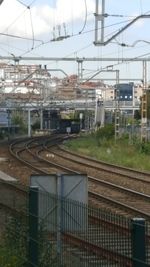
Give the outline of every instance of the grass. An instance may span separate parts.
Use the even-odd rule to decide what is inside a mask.
[[[12,250],[11,252],[9,247],[5,247],[4,245],[4,247],[0,246],[0,266],[5,267],[18,267],[23,266],[23,260],[20,258],[19,257],[17,251],[16,252],[15,247],[13,251]]]
[[[78,153],[85,155],[104,161],[118,165],[125,166],[131,168],[132,168],[143,171],[150,171],[150,155],[141,152],[141,146],[138,144],[133,144],[127,139],[117,140],[117,142],[114,142],[114,138],[108,141],[105,139],[99,143],[95,135],[88,135],[90,136],[80,137],[77,139],[71,140],[66,143],[65,146],[69,149]]]

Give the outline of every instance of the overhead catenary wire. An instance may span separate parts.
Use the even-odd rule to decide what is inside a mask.
[[[21,55],[20,56],[20,57],[24,56],[24,55],[29,53],[33,51],[33,50],[38,48],[44,45],[48,44],[52,42],[52,40],[46,40],[48,41],[44,41],[40,44],[34,47],[34,49],[30,49],[26,51],[26,52]],[[80,35],[86,34],[92,32],[94,32],[95,29],[93,29],[91,30],[85,31],[80,34],[78,33],[76,33],[71,36],[70,35],[70,39],[72,36],[72,38],[78,36],[82,36]],[[106,28],[111,27],[117,25],[130,21],[131,20],[125,20],[125,21],[117,23],[111,24],[104,27]],[[108,36],[112,34],[112,32],[108,35]],[[115,30],[113,33],[116,32]]]
[[[21,1],[19,0],[15,0],[26,7],[29,7]]]
[[[76,54],[81,51],[93,45],[92,44],[91,42],[90,44],[82,48],[71,53],[66,56],[67,57],[71,56],[72,54]],[[33,49],[35,49],[43,45],[50,43],[50,41],[48,41],[42,44],[40,44]],[[20,58],[25,55],[31,52],[31,50],[29,50],[25,52],[20,56]],[[145,53],[147,54],[142,54],[142,55],[135,57],[135,59],[139,57],[141,57],[149,55],[150,53]],[[112,65],[115,66],[119,64],[123,64],[127,62],[119,62],[119,63]],[[111,33],[106,36],[108,37]],[[134,58],[133,59],[134,61]]]
[[[37,0],[33,0],[29,5],[24,4],[23,1],[19,0],[15,0],[18,2],[26,7],[27,7],[27,8],[32,6],[34,2],[38,1]]]
[[[51,40],[46,41],[42,40],[38,40],[41,42],[39,45],[35,46],[34,43],[36,40],[34,36],[33,26],[33,22],[32,24],[32,36],[33,36],[31,40],[32,40],[32,45],[31,49],[28,49],[23,55],[31,52],[35,49],[36,49],[42,46],[43,45],[47,44],[51,42]],[[86,34],[94,31],[94,29],[86,31],[84,31],[83,27],[81,31],[70,36],[67,36],[67,38],[69,38],[77,36],[82,34]],[[116,23],[109,25],[105,26],[105,28],[111,27],[115,25],[118,25],[129,21],[131,20],[126,20],[118,23]],[[85,23],[87,19],[87,5],[85,0],[86,14],[85,19]],[[31,2],[29,6],[26,6],[28,9],[29,7],[30,6],[37,0],[35,0]],[[22,3],[20,4],[25,4],[21,1],[20,0],[18,1]],[[13,35],[12,35],[8,35],[6,36],[13,37]],[[22,39],[21,35],[20,38],[21,39]],[[22,56],[21,54],[20,56]]]
[[[37,48],[47,44],[50,43],[50,40],[43,42],[45,41],[40,40],[41,42],[42,43],[34,47],[34,44],[32,44],[32,48],[29,50],[24,52],[27,53],[31,52],[35,49],[37,49]],[[82,34],[86,34],[86,33],[94,31],[95,30],[85,31],[84,32],[84,28],[81,33],[74,34],[74,35],[70,37],[74,37]],[[118,25],[122,23],[125,23],[126,21],[122,22],[121,22],[105,26],[105,28],[111,27],[115,25]],[[86,49],[86,46],[85,48],[81,48],[80,51]],[[118,63],[116,64],[113,64],[113,68],[114,67],[117,65],[118,65]],[[124,64],[124,62],[120,62],[119,64]],[[75,52],[74,53],[80,52],[79,51],[79,50]],[[30,37],[30,41],[31,40],[33,41],[33,37],[32,40]],[[89,46],[92,45],[91,43]],[[111,32],[110,34],[112,34]],[[20,38],[22,38],[21,36]]]
[[[31,29],[32,33],[32,48],[31,49],[35,48],[34,47],[34,40],[35,42],[34,33],[33,23],[32,19],[31,6],[36,0],[34,0],[29,4],[31,5],[27,5],[22,2],[23,1],[18,0],[16,1],[23,5],[29,10],[30,16]]]
[[[36,1],[38,0],[34,0],[28,5],[24,4],[22,1],[18,0],[15,0],[21,4],[21,5],[25,6],[25,10],[9,25],[4,31],[4,32],[0,33],[1,36],[5,36],[7,37],[20,39],[30,41],[32,41],[32,44],[31,51],[34,47],[34,43],[37,42],[43,43],[43,40],[35,39],[34,34],[33,24],[31,11],[31,7],[35,1]],[[32,30],[32,38],[11,34],[8,33],[8,29],[21,17],[22,17],[22,16],[26,11],[27,10],[29,10],[30,14],[31,32]],[[7,30],[7,33],[4,33],[6,32]]]
[[[34,37],[34,42],[37,41],[35,42],[39,42],[41,43],[33,47],[32,48],[25,51],[20,55],[16,57],[21,57],[31,52],[33,52],[33,50],[37,49],[44,45],[51,43],[51,40],[45,41],[39,39],[35,39]],[[21,39],[33,41],[33,38],[24,37],[15,35],[9,34],[0,33],[0,35],[3,35],[8,37]],[[71,37],[74,37],[94,31],[94,29],[92,29],[92,30],[84,32],[82,32],[81,34],[77,33],[79,34],[75,34]],[[78,52],[85,49],[86,48],[90,46],[92,46],[93,43],[91,43],[85,47],[82,48],[77,51]],[[105,26],[107,27],[112,27],[114,25],[120,24],[120,21],[119,23],[112,24],[110,25]],[[74,52],[70,54],[76,53],[77,52]],[[121,23],[127,22],[125,21]],[[111,34],[110,32],[109,36]]]
[[[10,27],[12,27],[13,24],[14,26],[14,24],[19,18],[23,16],[23,15],[29,8],[30,7],[32,6],[35,1],[36,1],[38,0],[33,0],[28,6],[22,3],[21,1],[17,0],[16,1],[18,2],[24,6],[25,6],[25,10],[24,8],[23,12],[21,12],[21,13],[15,20],[11,22],[9,26],[7,26],[7,27],[3,32],[3,33],[7,32]]]
[[[33,39],[33,38],[26,37],[12,34],[4,33],[0,32],[0,35],[8,37],[20,39],[25,40],[32,41]],[[37,39],[35,39],[34,37],[34,41],[39,42],[41,42],[43,44],[44,43],[43,40]]]
[[[90,44],[84,47],[69,54],[63,57],[68,57],[74,54],[76,54],[81,51],[91,46],[92,46],[93,43],[90,43]],[[21,60],[21,57],[25,55],[26,54],[31,52],[31,50],[27,50],[29,51],[25,51],[21,56],[19,56]],[[38,46],[33,49],[35,49],[41,46],[46,44],[47,42],[47,44],[51,42],[49,41],[48,41],[44,43],[39,45]],[[150,55],[150,53],[145,53],[147,54],[143,54],[137,57],[134,57],[136,58],[145,56]],[[127,62],[121,62],[118,64],[122,64]],[[127,49],[130,50],[132,49]],[[110,53],[113,54],[115,53]],[[113,65],[114,66],[117,64]],[[141,47],[143,47],[142,45]],[[134,58],[132,59],[134,60]]]
[[[79,30],[79,34],[81,34],[84,30],[86,26],[87,20],[87,4],[86,0],[84,0],[85,6],[85,17],[83,26],[81,30],[80,32]]]
[[[129,63],[134,62],[134,60],[144,56],[146,56],[150,55],[150,52],[148,53],[137,56],[133,58],[130,58],[130,61],[128,62],[123,61],[123,60],[120,62],[110,65],[104,67],[96,71],[96,73],[94,73],[91,77],[87,78],[85,82],[89,81],[96,76],[101,72],[104,70],[107,70],[110,66],[113,70],[114,67],[124,64],[128,64],[126,63],[131,64]]]
[[[121,46],[126,47],[134,47],[137,43],[142,42],[149,44],[150,44],[150,41],[144,40],[137,40],[134,42],[132,43],[134,44],[131,44],[121,43],[116,40],[116,43]]]
[[[33,25],[32,16],[31,10],[29,7],[30,19],[31,24],[32,38],[32,45],[31,49],[35,48],[34,47],[35,38],[34,33],[34,29]]]
[[[34,49],[38,49],[38,48],[51,42],[50,40],[46,41],[40,40],[41,42],[40,44],[36,46],[32,44],[32,48],[24,52],[25,53],[20,56],[22,56],[33,51]],[[71,36],[69,37],[74,37],[82,34],[86,34],[90,32],[92,32],[95,30],[93,29],[89,31],[84,31],[83,29],[82,33],[78,33]],[[128,21],[129,21],[131,20],[127,20],[125,21],[121,21],[123,22],[116,23],[109,25],[105,26],[105,28],[111,27],[115,25],[120,25],[118,24],[124,23]],[[83,50],[84,50],[84,48],[82,49],[81,47],[80,51]],[[149,13],[149,11],[148,11],[144,14]],[[34,2],[36,1],[32,1],[32,3],[30,5]],[[29,39],[33,41],[33,37],[32,39]],[[22,38],[21,35],[20,38]],[[22,1],[17,1],[20,2]],[[35,38],[34,41],[36,40]],[[73,52],[76,53],[78,52]]]

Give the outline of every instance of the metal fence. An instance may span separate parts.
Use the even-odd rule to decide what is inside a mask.
[[[0,266],[5,267],[69,267],[146,267],[150,266],[150,223],[141,218],[128,219],[109,212],[67,199],[60,198],[57,196],[40,191],[36,188],[31,187],[29,194],[29,201],[28,205],[29,209],[23,208],[22,212],[19,212],[12,215],[12,212],[5,214],[5,228],[1,234],[0,257]]]

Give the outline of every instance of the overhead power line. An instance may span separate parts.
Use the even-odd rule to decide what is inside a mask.
[[[26,40],[33,41],[33,38],[25,37],[11,34],[1,33],[0,34],[0,35],[13,38],[21,39]],[[38,39],[34,39],[34,41],[39,42],[41,42],[43,44],[44,43],[43,40]]]
[[[137,43],[142,42],[149,44],[150,44],[150,41],[144,40],[136,40],[133,44],[129,45],[131,44],[121,43],[116,40],[116,43],[121,46],[126,47],[134,47]]]
[[[86,0],[84,0],[85,6],[85,17],[84,24],[81,30],[80,32],[79,30],[79,34],[80,34],[84,31],[87,21],[87,4]]]
[[[26,7],[29,7],[21,1],[19,0],[15,0]]]

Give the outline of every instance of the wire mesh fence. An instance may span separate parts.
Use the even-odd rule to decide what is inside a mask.
[[[69,199],[61,198],[57,196],[40,191],[36,188],[30,188],[29,197],[23,206],[21,211],[15,212],[11,210],[1,209],[1,218],[0,223],[3,227],[1,228],[0,257],[0,266],[5,267],[86,267],[146,267],[150,266],[150,223],[141,218],[134,218],[133,220],[96,208]]]

